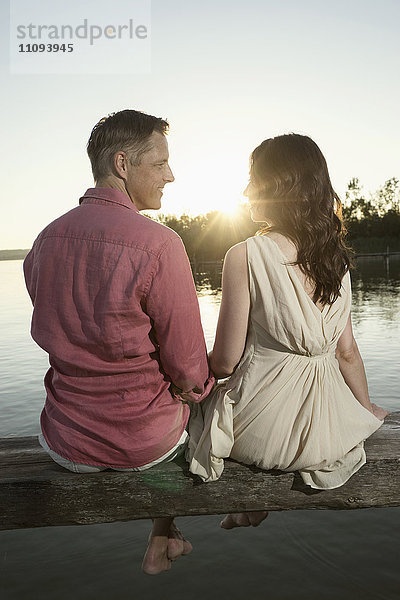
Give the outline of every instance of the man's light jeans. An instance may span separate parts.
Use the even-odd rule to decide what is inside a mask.
[[[75,473],[94,473],[110,469],[122,472],[129,472],[146,470],[162,462],[169,462],[173,460],[184,453],[188,442],[189,436],[186,430],[185,430],[177,444],[169,451],[166,454],[152,462],[142,466],[133,468],[119,468],[98,466],[76,463],[68,460],[50,449],[42,433],[39,434],[38,439],[40,444],[57,464]]]

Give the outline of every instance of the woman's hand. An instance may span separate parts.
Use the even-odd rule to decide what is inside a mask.
[[[196,387],[190,390],[185,391],[180,388],[173,383],[171,383],[169,389],[171,394],[174,399],[183,403],[183,404],[187,404],[191,402],[198,402],[200,397],[203,393],[202,389]],[[212,373],[206,383],[208,384],[212,377],[212,384],[214,381]],[[206,394],[210,393],[211,389]]]
[[[383,421],[385,417],[389,414],[389,411],[386,410],[380,407],[373,403],[371,403],[373,413],[378,419]]]

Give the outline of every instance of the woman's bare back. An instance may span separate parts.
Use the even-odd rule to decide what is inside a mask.
[[[290,240],[278,232],[271,232],[267,236],[274,241],[286,258],[288,263],[296,262],[297,258],[297,250],[295,244]],[[315,287],[315,283],[308,278],[307,278],[298,265],[292,265],[292,267],[307,294],[322,313],[324,306],[320,301],[314,302],[313,298]]]

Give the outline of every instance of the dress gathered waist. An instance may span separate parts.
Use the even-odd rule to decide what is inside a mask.
[[[276,356],[279,360],[283,360],[284,356],[293,356],[298,357],[304,360],[309,360],[313,361],[317,360],[331,359],[331,360],[335,359],[335,351],[331,349],[328,350],[319,354],[309,354],[301,353],[286,347],[282,346],[275,345],[274,347],[267,347],[257,344],[255,350],[255,355],[269,356],[272,357]]]
[[[314,361],[319,360],[330,359],[334,359],[335,357],[335,353],[331,352],[321,353],[323,354],[309,355],[292,352],[287,353],[298,357],[304,359]]]

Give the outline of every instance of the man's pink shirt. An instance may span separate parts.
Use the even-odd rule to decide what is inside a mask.
[[[49,355],[50,367],[45,377],[46,401],[41,416],[42,433],[51,449],[69,460],[85,464],[120,467],[138,467],[157,459],[173,448],[180,438],[188,420],[189,408],[170,392],[170,382],[198,389],[191,398],[198,402],[209,393],[215,380],[209,374],[206,351],[197,298],[189,263],[180,237],[172,230],[140,214],[127,195],[113,188],[91,188],[80,200],[80,205],[53,222],[40,233],[24,263],[26,284],[34,306],[31,332],[34,339]]]

